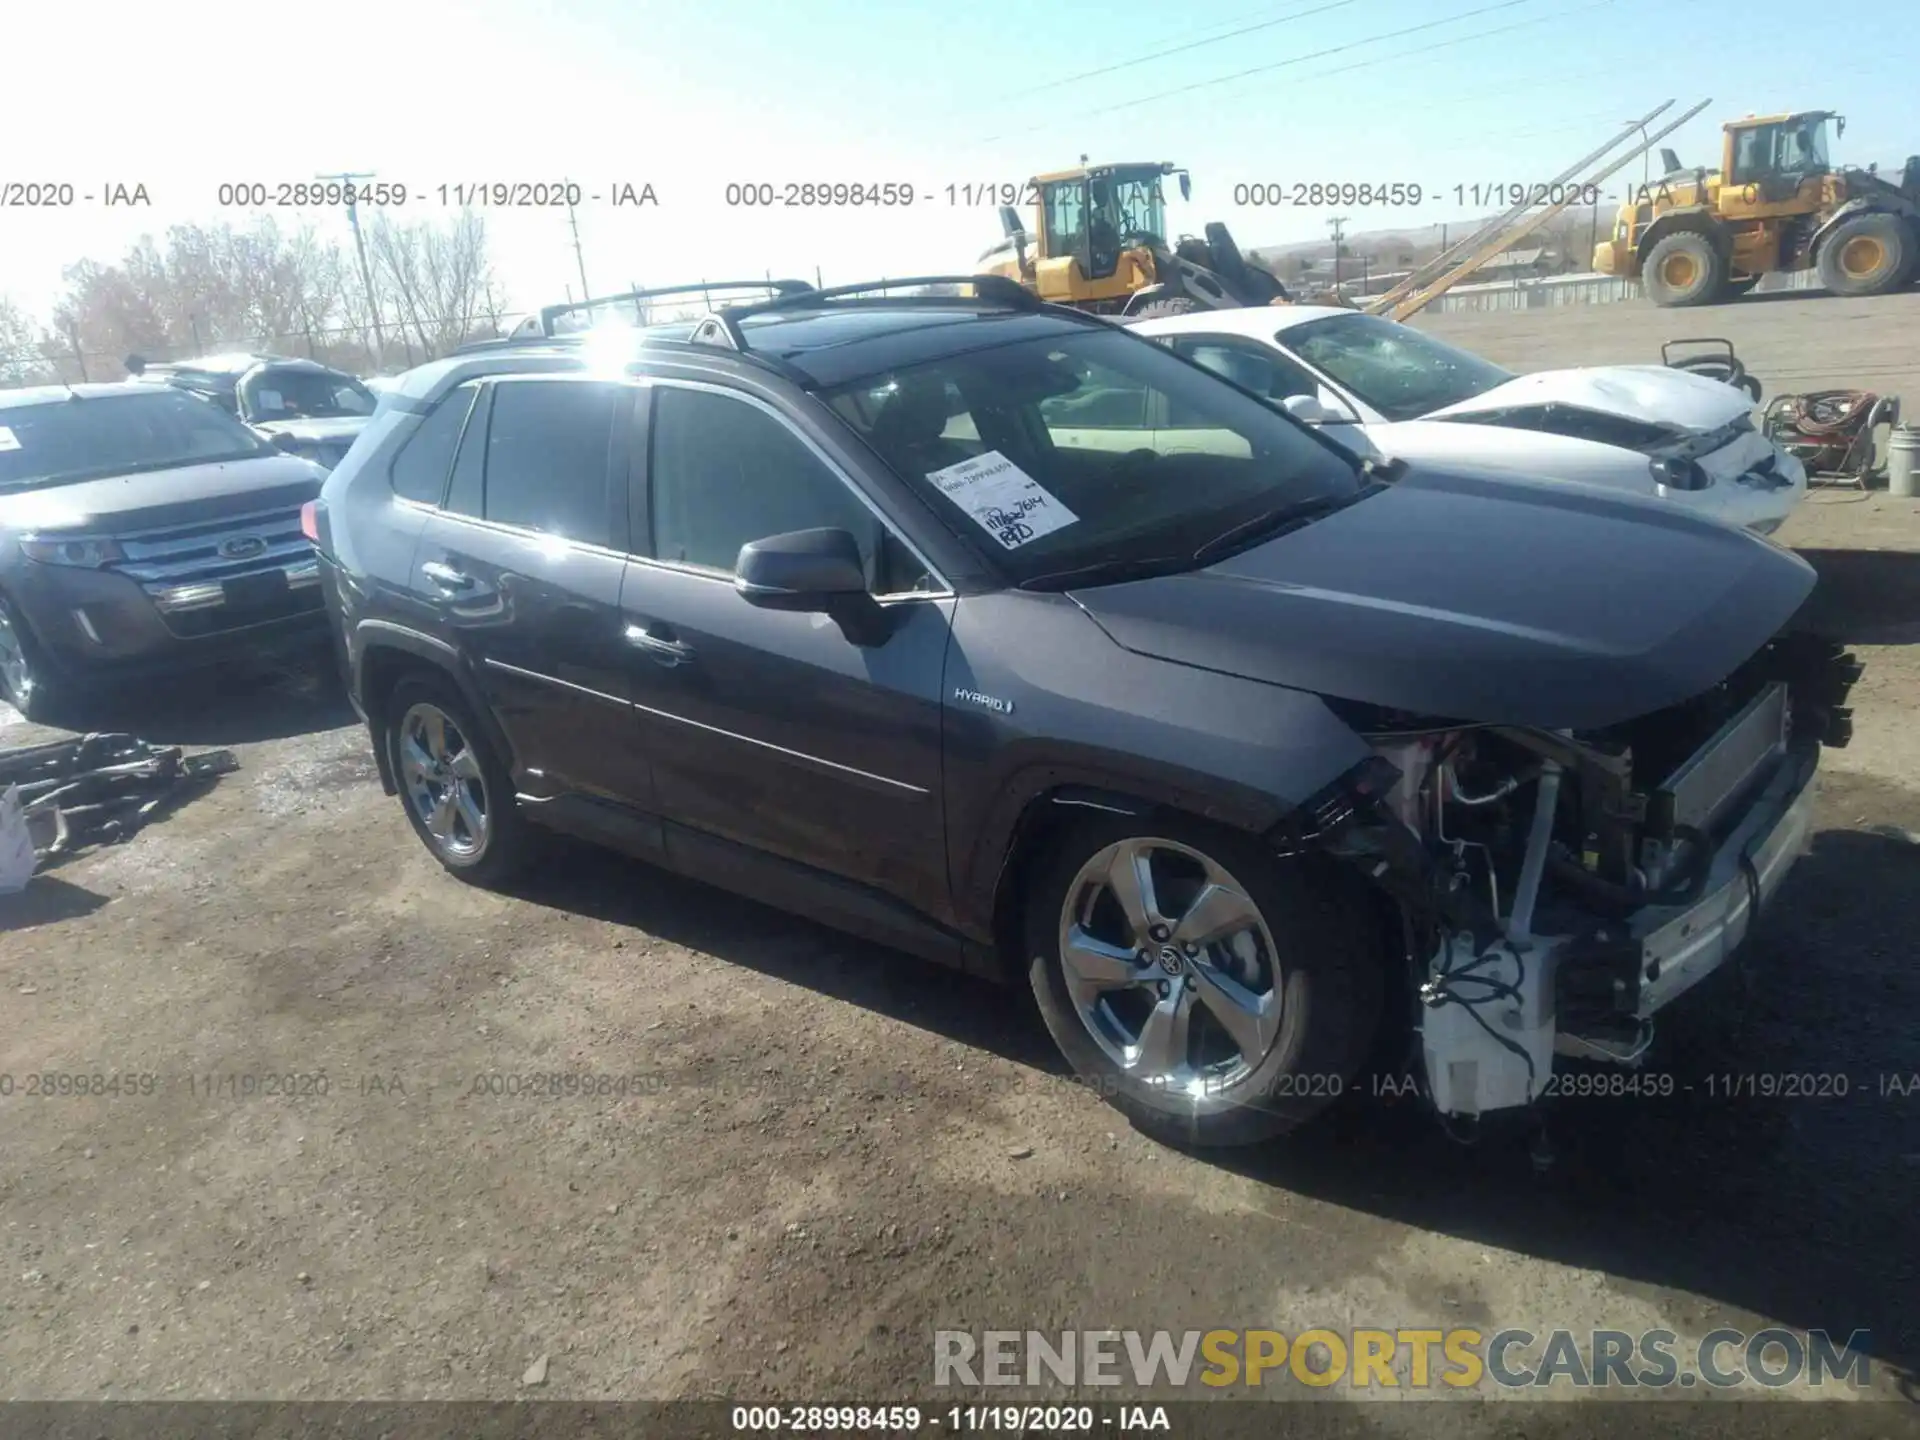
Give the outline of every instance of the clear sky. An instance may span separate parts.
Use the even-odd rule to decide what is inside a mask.
[[[0,210],[0,290],[43,319],[71,260],[116,260],[137,236],[178,222],[249,218],[217,205],[221,182],[283,182],[351,169],[410,187],[409,214],[438,209],[440,184],[577,179],[589,194],[651,182],[660,204],[632,210],[587,201],[577,218],[593,290],[767,272],[841,279],[967,269],[999,232],[992,205],[950,207],[946,186],[1015,180],[1079,160],[1169,159],[1193,171],[1193,201],[1170,210],[1176,231],[1224,219],[1244,247],[1326,236],[1329,207],[1235,208],[1234,186],[1254,182],[1418,182],[1428,196],[1418,208],[1339,207],[1350,231],[1457,220],[1490,208],[1456,201],[1454,185],[1547,181],[1627,120],[1672,97],[1675,113],[1712,95],[1711,108],[1669,141],[1690,162],[1715,163],[1719,121],[1755,111],[1835,107],[1850,119],[1837,159],[1897,161],[1920,148],[1920,86],[1891,3],[1857,21],[1887,27],[1887,45],[1824,36],[1834,66],[1808,64],[1810,14],[1801,0],[1250,0],[910,3],[899,0],[354,0],[185,11],[148,0],[9,6],[7,82],[0,92],[0,182],[66,180],[97,196],[109,182],[145,183],[151,209]],[[555,301],[579,282],[565,210],[489,210],[496,268],[516,308]],[[920,199],[897,209],[729,209],[728,182],[908,182]],[[310,223],[345,234],[338,212],[314,211]]]

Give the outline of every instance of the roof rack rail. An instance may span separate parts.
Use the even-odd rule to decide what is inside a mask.
[[[736,315],[808,305],[839,298],[912,287],[922,288],[937,285],[965,285],[973,287],[975,298],[995,301],[1018,309],[1040,309],[1046,306],[1032,291],[1003,276],[989,274],[946,274],[893,278],[817,289],[810,287],[803,291],[781,295],[763,302],[726,307],[731,314]]]
[[[819,305],[833,300],[904,288],[940,285],[968,285],[974,288],[974,297],[1021,310],[1041,310],[1049,307],[1025,287],[1005,277],[991,274],[950,274],[893,278],[821,288],[808,286],[761,301],[722,306],[705,316],[691,337],[696,344],[722,337],[733,349],[744,352],[749,348],[738,321],[740,317]],[[942,299],[950,297],[918,296],[911,299]]]
[[[562,316],[616,304],[634,303],[659,297],[745,290],[772,292],[778,298],[813,292],[814,287],[801,280],[764,278],[744,281],[709,281],[669,286],[644,288],[622,293],[543,307],[539,314],[540,335],[554,337],[554,322]]]

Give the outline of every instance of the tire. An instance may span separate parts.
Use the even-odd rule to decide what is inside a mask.
[[[1384,967],[1375,918],[1358,889],[1299,860],[1283,861],[1249,836],[1187,818],[1101,817],[1074,825],[1052,846],[1026,899],[1025,930],[1030,982],[1043,1019],[1073,1070],[1144,1132],[1172,1145],[1200,1147],[1250,1145],[1286,1133],[1331,1105],[1366,1062],[1379,1023]],[[1132,911],[1168,922],[1158,932],[1133,925],[1109,877],[1137,875],[1143,855],[1154,900]],[[1197,947],[1181,944],[1182,927],[1194,928]]]
[[[514,790],[504,762],[487,741],[468,704],[451,682],[426,673],[401,678],[386,704],[384,737],[403,809],[417,836],[444,868],[463,881],[483,887],[497,886],[519,872],[531,858],[537,842],[514,800]]]
[[[1883,213],[1869,213],[1854,216],[1838,225],[1820,248],[1817,264],[1820,281],[1833,294],[1851,297],[1878,295],[1901,287],[1913,272],[1916,253],[1914,230],[1901,217]]]
[[[1140,320],[1180,314],[1196,313],[1203,309],[1200,303],[1187,296],[1176,296],[1150,302],[1125,318],[1129,320]]]
[[[1665,236],[1653,246],[1642,266],[1643,286],[1656,305],[1663,308],[1687,307],[1709,302],[1720,293],[1725,273],[1724,261],[1708,236],[1697,231],[1676,231]]]
[[[32,633],[9,600],[0,595],[0,693],[27,721],[37,724],[58,724],[61,717],[68,713],[75,689],[54,673]]]

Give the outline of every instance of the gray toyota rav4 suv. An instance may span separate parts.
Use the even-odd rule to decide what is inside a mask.
[[[59,711],[62,692],[152,678],[243,653],[324,646],[324,620],[312,547],[299,530],[301,505],[316,496],[325,471],[309,461],[285,454],[219,409],[175,388],[127,383],[0,391],[0,685],[15,706],[35,720]]]
[[[1634,1064],[1658,1012],[1735,950],[1805,845],[1818,748],[1846,741],[1852,658],[1792,629],[1813,572],[1774,543],[1646,499],[1448,469],[1368,470],[1265,401],[1100,318],[1042,305],[1017,287],[980,277],[967,297],[789,286],[675,330],[535,337],[436,362],[404,376],[361,445],[331,475],[311,518],[338,644],[384,778],[422,841],[454,875],[492,884],[524,860],[541,829],[563,830],[945,963],[1028,982],[1072,1067],[1148,1131],[1183,1143],[1248,1143],[1298,1124],[1338,1096],[1390,1023],[1412,1033],[1432,1106],[1448,1118],[1529,1112],[1562,1054]]]

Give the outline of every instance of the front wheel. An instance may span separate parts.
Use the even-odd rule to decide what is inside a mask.
[[[1255,1143],[1289,1131],[1333,1103],[1364,1063],[1379,1018],[1383,969],[1373,919],[1358,891],[1296,859],[1284,861],[1249,836],[1173,816],[1146,821],[1101,819],[1076,826],[1058,843],[1028,898],[1026,936],[1033,990],[1046,1025],[1076,1073],[1149,1134],[1169,1143],[1209,1147]]]
[[[0,692],[28,722],[51,725],[63,713],[70,698],[42,654],[32,634],[8,601],[0,596]]]
[[[1832,294],[1853,297],[1877,295],[1900,287],[1915,267],[1916,249],[1913,232],[1903,217],[1882,213],[1864,213],[1842,222],[1821,246],[1817,262],[1820,281]]]

